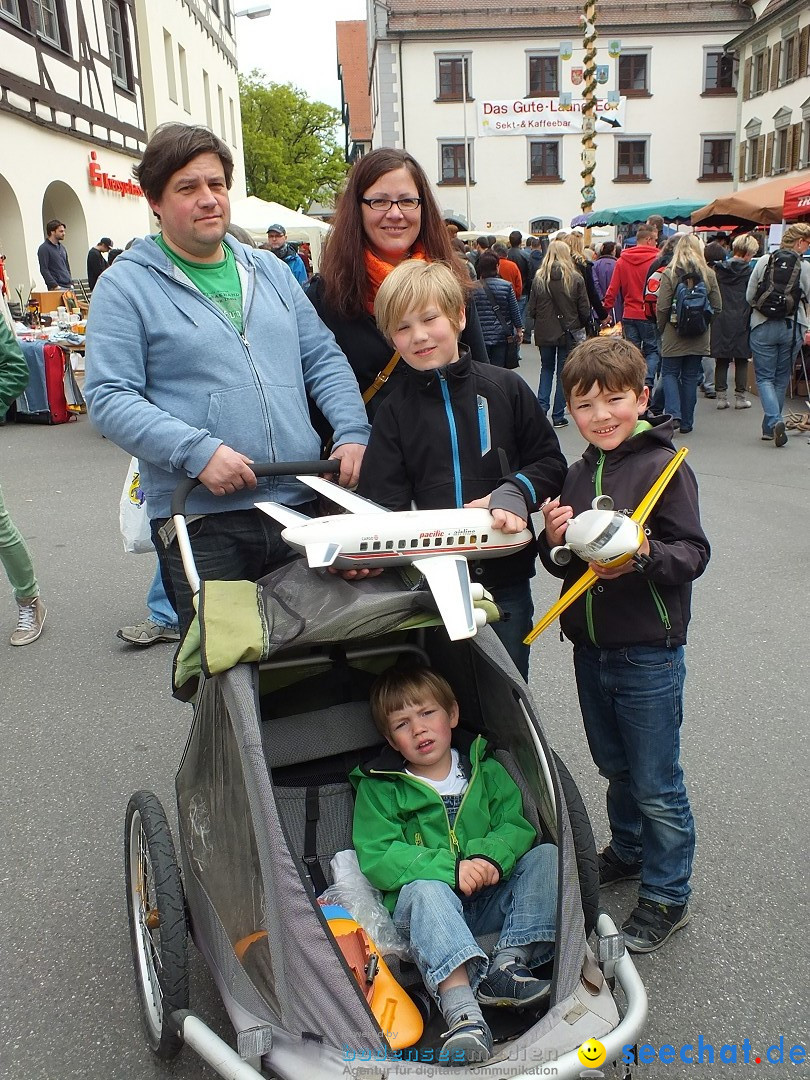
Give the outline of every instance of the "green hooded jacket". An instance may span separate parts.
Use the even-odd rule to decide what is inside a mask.
[[[381,890],[386,907],[393,912],[401,887],[415,880],[439,880],[458,890],[458,865],[461,860],[482,857],[497,866],[503,881],[510,877],[518,860],[537,840],[535,828],[523,817],[521,792],[501,764],[491,756],[485,738],[476,736],[469,749],[471,771],[468,785],[451,830],[448,815],[440,795],[428,783],[405,773],[406,761],[392,748],[385,749],[377,759],[352,771],[351,779],[357,790],[353,824],[353,842],[362,872],[374,886]],[[454,742],[464,742],[463,732]]]
[[[28,384],[29,372],[27,364],[16,338],[9,328],[4,318],[0,314],[0,419],[4,416],[11,404],[23,391]]]

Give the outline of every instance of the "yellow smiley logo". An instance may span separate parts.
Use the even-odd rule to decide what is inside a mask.
[[[578,1056],[581,1063],[587,1067],[598,1067],[603,1064],[606,1058],[606,1050],[602,1043],[595,1038],[591,1038],[581,1045],[578,1051]]]

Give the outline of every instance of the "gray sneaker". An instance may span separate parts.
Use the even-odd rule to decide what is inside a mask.
[[[739,410],[751,408],[753,403],[746,397],[744,393],[736,392],[735,395],[735,409]]]
[[[170,627],[159,624],[148,618],[141,623],[119,629],[116,636],[120,639],[133,644],[144,646],[149,646],[158,642],[180,642],[180,633],[178,627]]]
[[[44,604],[39,596],[30,600],[22,601],[18,599],[18,620],[16,630],[11,634],[10,641],[11,646],[23,646],[33,642],[41,635],[47,612]]]

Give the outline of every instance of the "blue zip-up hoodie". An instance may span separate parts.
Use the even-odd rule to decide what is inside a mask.
[[[150,237],[137,241],[100,278],[93,295],[86,336],[86,380],[84,390],[91,418],[99,431],[138,459],[150,517],[168,517],[172,492],[183,475],[197,477],[223,442],[256,462],[318,460],[321,444],[308,419],[308,394],[335,429],[334,444],[367,443],[370,429],[355,377],[345,357],[286,266],[271,253],[244,247],[227,234],[224,241],[234,252],[242,284],[244,332],[241,336],[218,306],[204,296]],[[290,477],[259,479],[258,488],[217,497],[200,485],[188,499],[188,513],[212,513],[250,508],[258,498],[272,498],[290,506],[311,500],[311,491]]]

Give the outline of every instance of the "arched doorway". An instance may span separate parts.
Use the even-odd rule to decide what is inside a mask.
[[[17,198],[9,182],[0,173],[0,253],[5,255],[5,272],[9,289],[9,301],[17,301],[16,288],[23,286],[23,300],[31,286],[28,255],[26,249],[22,215]]]
[[[77,279],[86,277],[86,259],[89,243],[85,214],[81,202],[73,189],[62,181],[53,181],[47,188],[43,197],[42,213],[43,233],[44,238],[44,226],[49,220],[58,219],[66,225],[65,245],[70,263],[72,278]]]

